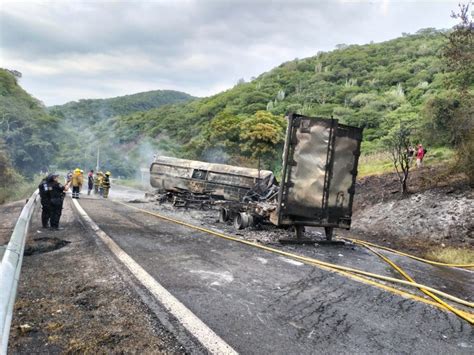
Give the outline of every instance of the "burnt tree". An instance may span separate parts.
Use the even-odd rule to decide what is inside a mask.
[[[401,194],[405,196],[408,192],[408,188],[407,183],[410,170],[410,147],[411,143],[410,140],[411,130],[402,124],[400,124],[400,127],[390,133],[386,141],[389,152],[390,152],[391,158],[399,179],[401,187]]]

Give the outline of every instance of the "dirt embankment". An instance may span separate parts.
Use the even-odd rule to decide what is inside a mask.
[[[447,246],[473,248],[474,244],[474,192],[462,175],[450,175],[441,168],[426,168],[412,171],[408,185],[410,190],[407,196],[401,197],[399,179],[394,173],[381,176],[372,176],[361,179],[357,184],[352,227],[352,232],[362,239],[370,240],[382,244],[400,247],[414,251],[426,251],[432,247]]]
[[[56,231],[42,229],[39,215],[42,208],[36,208],[26,249],[15,307],[9,344],[9,354],[41,353],[158,353],[183,353],[184,349],[140,300],[136,293],[113,265],[109,256],[102,253],[89,231],[84,228],[73,211],[70,200],[66,200],[61,221],[64,230]]]

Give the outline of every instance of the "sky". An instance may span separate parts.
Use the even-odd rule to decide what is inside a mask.
[[[433,27],[439,29],[451,28],[457,22],[450,18],[450,12],[457,9],[458,0],[404,1],[304,0],[244,0],[238,1],[222,0],[74,1],[22,1],[0,0],[0,67],[20,71],[23,75],[19,82],[23,88],[48,106],[88,98],[105,98],[158,89],[170,89],[186,92],[195,96],[208,96],[233,87],[242,78],[247,81],[286,61],[315,55],[319,51],[330,51],[338,44],[360,44],[383,41],[398,37],[403,33],[413,33],[422,28]]]

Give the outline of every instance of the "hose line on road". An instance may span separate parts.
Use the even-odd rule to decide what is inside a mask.
[[[418,289],[433,299],[441,305],[446,309],[452,312],[458,316],[472,324],[473,320],[472,316],[468,313],[454,307],[445,302],[431,292],[423,288]],[[415,283],[415,280],[399,266],[392,261],[392,260],[381,253],[373,249],[371,246],[360,243],[362,245],[370,251],[379,257],[391,266],[400,274],[406,279],[411,282]]]
[[[364,245],[363,244],[367,245],[388,251],[399,255],[408,257],[415,260],[425,263],[433,265],[450,267],[463,268],[474,268],[474,264],[455,264],[439,262],[426,259],[419,257],[406,253],[387,247],[379,245],[369,242],[362,240],[347,237],[343,237],[342,240],[348,240],[356,244]]]
[[[435,302],[429,301],[421,297],[412,294],[408,292],[393,288],[387,286],[359,276],[360,275],[385,281],[395,283],[414,288],[422,288],[449,300],[453,302],[458,303],[474,309],[474,303],[466,301],[428,286],[413,282],[398,279],[382,275],[376,274],[353,268],[343,266],[326,262],[316,259],[286,252],[278,249],[262,245],[230,236],[185,222],[127,204],[120,201],[113,201],[125,206],[159,218],[167,221],[216,236],[225,239],[251,246],[264,250],[291,258],[311,265],[315,265],[330,271],[336,271],[345,275],[354,278],[354,274],[358,274],[357,280],[376,286],[380,287],[406,297],[414,298],[438,307],[444,309],[446,308]],[[474,314],[468,313],[468,322],[474,325]]]

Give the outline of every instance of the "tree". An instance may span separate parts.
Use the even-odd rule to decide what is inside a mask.
[[[444,49],[444,59],[447,67],[450,73],[447,77],[447,82],[449,86],[458,90],[459,105],[455,110],[451,124],[451,130],[455,133],[453,138],[455,147],[457,152],[457,169],[466,173],[471,183],[474,184],[474,145],[473,141],[474,137],[474,96],[472,93],[472,89],[474,81],[474,50],[474,24],[472,16],[469,12],[469,5],[460,4],[458,13],[452,12],[451,17],[460,20],[451,33],[447,36],[448,42]]]
[[[264,159],[266,165],[270,168],[275,165],[275,160],[281,155],[284,139],[284,131],[286,123],[285,119],[280,116],[276,116],[266,111],[257,111],[253,116],[249,117],[243,121],[240,126],[240,147],[243,153],[257,160]]]
[[[0,137],[0,204],[3,204],[12,190],[12,186],[18,181],[18,175],[13,167],[7,151],[5,147],[4,141]]]
[[[447,145],[452,147],[455,146],[456,137],[456,132],[460,129],[454,126],[455,116],[460,104],[459,98],[456,98],[454,94],[448,92],[448,95],[440,95],[429,97],[425,102],[423,107],[422,114],[426,121],[425,126],[425,137],[432,145]]]
[[[208,137],[208,142],[210,147],[222,149],[227,153],[232,155],[236,155],[239,149],[240,129],[240,123],[242,119],[228,112],[224,111],[216,116],[210,123],[207,135]]]
[[[459,4],[459,13],[452,12],[451,17],[460,21],[449,34],[447,37],[448,41],[445,46],[443,55],[447,66],[451,73],[448,77],[448,85],[459,88],[461,92],[466,93],[474,81],[474,67],[472,63],[474,63],[474,24],[472,19],[472,15],[469,15],[469,5]]]
[[[411,130],[405,125],[401,121],[399,127],[391,131],[385,139],[385,142],[390,154],[401,185],[401,193],[404,197],[408,192],[407,184],[410,168],[410,158],[409,154],[410,144],[410,140]]]

